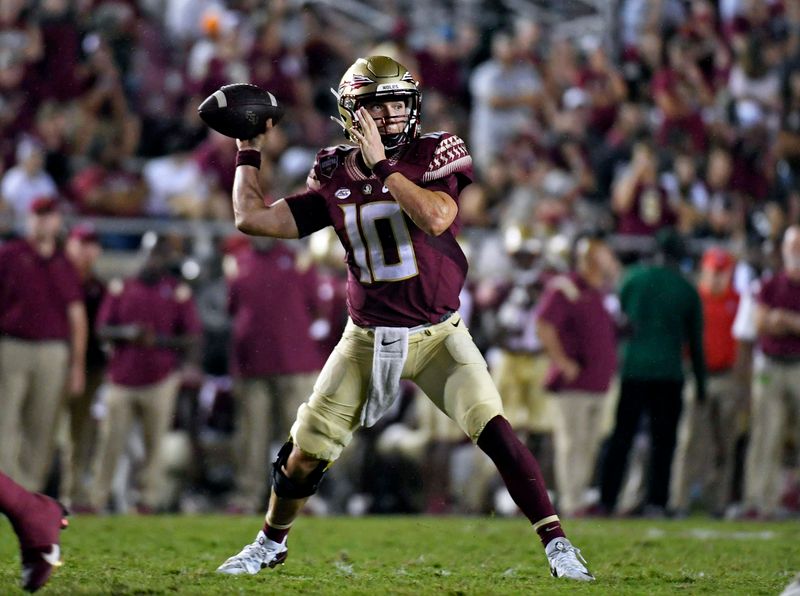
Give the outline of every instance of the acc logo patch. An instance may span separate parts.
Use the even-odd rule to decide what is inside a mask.
[[[350,190],[346,188],[339,188],[334,194],[335,197],[339,199],[344,199],[348,198],[351,194]]]
[[[330,178],[338,165],[338,158],[336,154],[326,156],[319,160],[319,166],[320,172],[324,177]]]

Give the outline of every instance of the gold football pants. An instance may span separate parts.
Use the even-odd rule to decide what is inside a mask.
[[[485,425],[494,417],[503,414],[501,399],[487,369],[487,364],[457,312],[445,321],[410,333],[407,359],[401,377],[413,381],[436,406],[457,423],[463,432],[476,442]],[[305,453],[322,460],[335,461],[351,440],[360,423],[360,413],[367,397],[372,369],[374,331],[359,327],[349,320],[341,339],[328,359],[315,384],[311,399],[299,408],[291,433],[294,443]]]

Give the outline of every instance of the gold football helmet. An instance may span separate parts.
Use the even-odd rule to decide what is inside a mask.
[[[342,127],[347,138],[355,142],[349,130],[358,124],[355,119],[355,111],[360,107],[372,101],[388,101],[394,99],[402,99],[406,106],[406,122],[403,132],[389,135],[382,135],[384,145],[387,150],[395,149],[420,135],[420,117],[421,95],[418,87],[418,83],[407,69],[392,58],[384,56],[371,56],[364,58],[359,58],[344,74],[339,84],[338,91],[331,89],[337,100],[340,119],[332,118]]]

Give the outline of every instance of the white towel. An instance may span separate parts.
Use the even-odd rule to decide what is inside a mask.
[[[372,427],[392,405],[399,395],[401,374],[408,354],[408,328],[400,327],[376,327],[374,331],[374,345],[372,371],[371,378],[366,401],[361,413],[361,426]]]

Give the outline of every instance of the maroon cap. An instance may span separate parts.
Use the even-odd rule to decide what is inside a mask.
[[[57,198],[53,197],[42,196],[34,199],[30,204],[29,208],[30,212],[39,215],[53,212],[58,210],[59,202]]]
[[[89,224],[77,224],[69,231],[69,238],[78,240],[83,243],[100,243],[99,237],[95,228]]]

